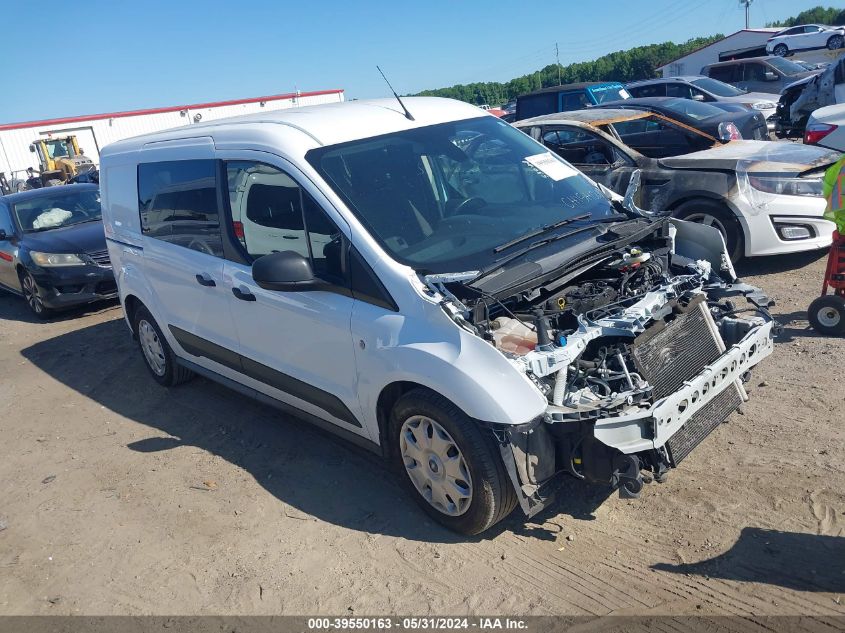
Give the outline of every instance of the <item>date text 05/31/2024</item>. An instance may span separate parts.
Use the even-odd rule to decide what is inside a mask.
[[[467,630],[472,629],[481,631],[496,630],[522,630],[527,629],[527,623],[523,620],[518,618],[496,617],[478,617],[474,618],[458,617],[342,617],[335,618],[329,617],[318,617],[307,619],[307,629],[313,631],[336,630],[387,630],[391,629],[408,630],[447,630],[460,629]]]

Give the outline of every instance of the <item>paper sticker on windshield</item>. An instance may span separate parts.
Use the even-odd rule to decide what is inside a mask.
[[[576,170],[561,161],[556,159],[551,153],[544,153],[523,158],[525,161],[552,179],[558,181],[571,177],[577,174]]]

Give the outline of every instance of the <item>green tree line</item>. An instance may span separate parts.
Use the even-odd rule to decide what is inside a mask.
[[[681,44],[670,42],[648,45],[611,53],[590,61],[560,66],[560,83],[558,79],[558,64],[550,64],[535,72],[518,77],[506,82],[484,82],[456,85],[449,87],[422,91],[415,96],[435,96],[452,98],[475,104],[501,104],[522,94],[545,87],[585,81],[617,81],[624,82],[639,79],[657,77],[656,68],[675,58],[680,57],[724,37],[720,34],[715,36],[695,38]]]
[[[506,82],[480,82],[422,91],[415,96],[437,96],[457,99],[478,105],[485,104],[498,105],[523,94],[545,87],[584,81],[631,81],[637,79],[653,78],[657,76],[657,68],[668,62],[721,39],[724,35],[719,34],[711,36],[695,38],[680,44],[668,42],[637,47],[608,54],[594,60],[561,66],[550,64],[541,69]],[[808,23],[839,25],[845,24],[845,9],[817,6],[785,20],[766,25],[772,27],[786,27]],[[560,82],[557,76],[560,69]]]
[[[807,24],[845,25],[845,9],[841,9],[830,7],[825,8],[821,6],[816,7],[803,11],[794,17],[781,21],[774,22],[766,24],[769,27],[782,27],[786,28],[798,25]]]

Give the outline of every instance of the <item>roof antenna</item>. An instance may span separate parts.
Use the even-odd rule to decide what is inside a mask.
[[[414,121],[414,118],[405,106],[401,99],[395,91],[390,83],[387,79],[383,72],[377,64],[377,69],[380,73],[390,89],[402,108],[404,112],[405,117],[409,120]]]

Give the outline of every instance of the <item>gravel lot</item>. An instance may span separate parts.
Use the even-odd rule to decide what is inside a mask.
[[[773,355],[758,368],[748,388],[752,399],[709,437],[664,484],[647,486],[640,500],[628,501],[574,481],[566,483],[555,505],[530,522],[517,512],[482,538],[462,539],[426,520],[378,459],[201,378],[170,391],[151,380],[114,304],[43,323],[33,322],[20,299],[0,294],[0,447],[0,614],[664,614],[845,614],[845,425],[844,340],[824,339],[807,329],[804,311],[820,287],[825,259],[819,253],[754,261],[740,267],[740,274],[778,300],[774,313],[784,327]]]

